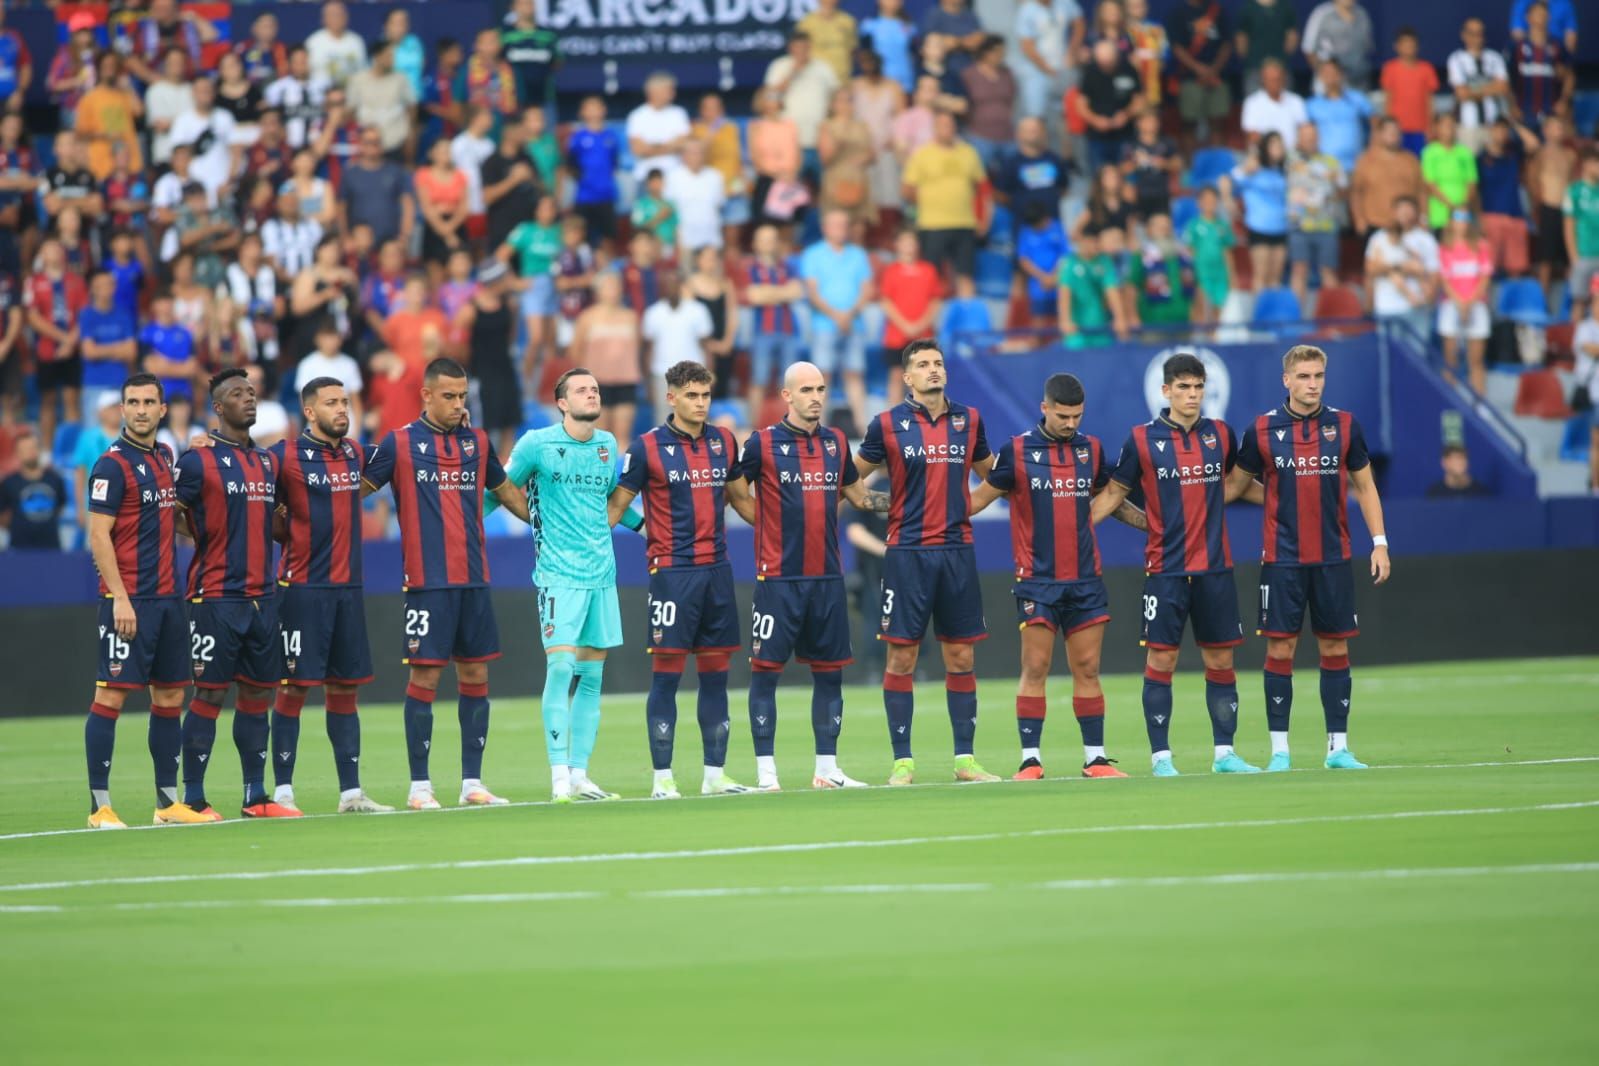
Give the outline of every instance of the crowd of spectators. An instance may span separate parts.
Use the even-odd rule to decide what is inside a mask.
[[[220,366],[245,366],[261,392],[258,443],[297,431],[297,384],[321,374],[345,380],[368,438],[415,419],[422,366],[443,353],[470,366],[476,419],[504,453],[547,396],[546,381],[576,360],[599,376],[611,431],[628,437],[644,404],[660,411],[660,368],[687,357],[716,371],[716,421],[743,429],[770,416],[775,381],[801,353],[837,378],[838,421],[858,432],[875,388],[898,400],[895,354],[910,340],[1006,326],[1034,328],[1087,348],[1159,329],[1210,327],[1251,294],[1286,286],[1307,318],[1320,294],[1353,285],[1357,310],[1441,337],[1447,363],[1481,391],[1493,279],[1530,274],[1551,294],[1564,278],[1580,320],[1599,275],[1599,160],[1571,124],[1577,25],[1569,0],[1518,0],[1507,28],[1468,18],[1443,70],[1423,61],[1411,29],[1380,45],[1357,0],[1328,0],[1301,14],[1290,0],[1247,0],[1231,19],[1216,0],[1180,0],[1156,23],[1145,0],[1020,0],[1007,33],[994,35],[962,0],[940,0],[913,24],[894,0],[859,22],[834,0],[818,0],[749,94],[681,96],[670,72],[649,75],[638,107],[556,94],[560,36],[538,23],[534,0],[514,0],[503,22],[423,45],[398,6],[371,40],[355,34],[340,0],[321,5],[321,27],[303,41],[284,41],[270,12],[233,44],[173,0],[128,0],[109,19],[77,11],[55,55],[34,57],[0,14],[0,410],[4,423],[0,515],[15,547],[56,546],[57,519],[82,510],[82,470],[114,432],[118,384],[139,367],[163,378],[171,407],[164,439],[178,451],[207,416],[203,382]],[[45,124],[21,103],[37,77],[55,106]]]

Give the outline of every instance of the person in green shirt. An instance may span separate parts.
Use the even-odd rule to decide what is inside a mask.
[[[549,127],[546,111],[541,104],[525,105],[522,115],[522,124],[526,141],[526,150],[544,189],[559,197],[559,184],[562,178],[560,145]]]
[[[1191,299],[1195,286],[1195,271],[1192,257],[1176,238],[1169,214],[1155,213],[1146,220],[1144,240],[1130,260],[1128,282],[1136,289],[1140,321],[1147,326],[1166,326],[1190,322]]]
[[[535,0],[513,0],[499,33],[503,57],[514,73],[518,99],[525,104],[550,107],[554,98],[555,74],[561,64],[560,41],[557,31],[537,24],[537,6]]]
[[[1581,157],[1580,180],[1568,185],[1563,204],[1565,242],[1570,264],[1569,282],[1571,291],[1573,321],[1581,321],[1587,303],[1592,299],[1595,282],[1599,277],[1599,150],[1589,148]]]
[[[551,769],[554,801],[615,799],[586,774],[599,728],[601,683],[607,651],[621,644],[623,637],[617,592],[615,555],[611,544],[610,497],[617,484],[618,443],[613,435],[594,426],[602,410],[598,382],[588,370],[575,368],[562,375],[554,387],[555,404],[562,414],[562,422],[523,434],[506,462],[506,481],[526,493],[536,549],[533,583],[538,593],[539,623],[547,659],[542,711],[546,747]],[[636,510],[621,511],[620,522],[637,531],[644,522]],[[483,514],[492,513],[500,501],[486,494]]]
[[[1213,325],[1226,302],[1233,280],[1230,250],[1236,242],[1231,223],[1218,215],[1219,197],[1213,186],[1200,190],[1198,198],[1199,215],[1189,222],[1182,236],[1182,241],[1192,252],[1196,282],[1196,322]]]
[[[1107,281],[1114,285],[1114,267],[1101,252],[1098,232],[1086,229],[1075,243],[1072,252],[1061,261],[1057,275],[1057,304],[1060,328],[1068,348],[1075,349],[1110,343],[1110,336],[1106,329],[1112,322]]]
[[[506,262],[515,253],[522,295],[521,312],[528,329],[528,362],[539,366],[546,349],[552,345],[554,338],[554,319],[560,308],[554,278],[555,262],[562,249],[558,204],[554,196],[547,193],[538,198],[534,219],[517,224],[497,253],[497,257]]]
[[[645,230],[654,234],[665,248],[676,248],[677,220],[675,209],[664,197],[664,175],[659,169],[652,169],[646,176],[644,191],[636,197],[629,216],[634,230]]]
[[[1286,66],[1290,57],[1298,51],[1299,37],[1297,14],[1291,0],[1246,0],[1236,13],[1235,48],[1244,73],[1244,93],[1248,95],[1260,87],[1260,72],[1262,64],[1269,59],[1275,59]]]
[[[1428,224],[1435,232],[1447,225],[1451,213],[1458,209],[1469,210],[1474,200],[1478,178],[1475,156],[1467,147],[1457,142],[1457,120],[1455,114],[1447,112],[1438,116],[1434,124],[1434,140],[1425,146],[1421,154],[1421,170],[1428,197]]]

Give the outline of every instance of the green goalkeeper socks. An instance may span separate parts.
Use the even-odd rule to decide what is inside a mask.
[[[571,684],[575,670],[575,657],[573,652],[551,652],[547,658],[547,673],[542,698],[542,715],[547,753],[551,765],[570,765],[571,731],[573,712],[571,697]]]
[[[604,667],[604,660],[589,660],[575,663],[577,686],[571,705],[571,722],[572,734],[570,756],[570,766],[577,770],[586,770],[596,742],[600,719],[601,690]]]

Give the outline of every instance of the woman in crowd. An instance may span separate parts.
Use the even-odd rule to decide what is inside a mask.
[[[254,142],[258,135],[259,114],[262,104],[262,89],[249,79],[243,59],[234,51],[222,54],[217,66],[216,107],[232,115],[237,125],[234,137],[237,142],[246,145]]]
[[[1443,231],[1444,238],[1439,250],[1441,287],[1437,321],[1448,376],[1455,380],[1459,376],[1461,339],[1465,338],[1467,374],[1471,389],[1480,396],[1486,395],[1485,349],[1491,326],[1487,296],[1493,273],[1493,253],[1469,211],[1458,209],[1453,212]]]
[[[595,303],[582,312],[575,325],[571,349],[574,361],[592,371],[600,387],[603,411],[596,427],[612,433],[619,441],[630,440],[637,410],[639,384],[642,378],[642,342],[639,315],[623,305],[621,277],[614,271],[604,271],[595,281]]]
[[[208,342],[212,335],[213,295],[210,289],[196,280],[196,265],[194,255],[184,250],[171,261],[171,291],[174,319],[189,331],[195,343],[195,353],[198,361],[205,362],[209,359]]]
[[[902,168],[916,150],[933,140],[933,117],[939,94],[938,80],[929,76],[917,78],[914,95],[910,103],[894,120],[892,130],[892,145],[897,164]]]
[[[1072,234],[1075,239],[1086,231],[1100,232],[1109,229],[1126,230],[1135,216],[1137,207],[1136,190],[1126,181],[1118,165],[1106,163],[1097,172],[1084,209],[1073,223]]]
[[[841,210],[849,214],[851,222],[872,223],[876,217],[868,175],[875,153],[872,132],[855,114],[853,92],[847,88],[839,88],[832,96],[828,116],[820,126],[818,134],[818,153],[822,166],[820,189],[820,204],[822,211]]]
[[[310,149],[302,149],[293,156],[291,163],[291,176],[279,187],[279,194],[292,191],[298,198],[301,217],[314,221],[326,232],[330,230],[336,219],[336,200],[331,187],[325,179],[317,175],[318,159]]]
[[[758,116],[749,126],[748,135],[751,162],[756,175],[753,192],[753,209],[758,224],[768,222],[784,228],[795,224],[800,216],[794,213],[784,214],[776,209],[772,194],[775,186],[781,191],[797,184],[801,170],[803,158],[797,125],[783,114],[782,94],[774,89],[762,89],[756,94],[755,103]]]
[[[725,199],[722,214],[724,247],[736,250],[740,244],[740,233],[751,217],[750,191],[738,128],[727,116],[723,100],[718,93],[707,93],[700,102],[698,118],[693,127],[693,135],[705,145],[707,165],[721,174],[724,183]]]
[[[721,249],[702,247],[692,254],[692,271],[686,279],[686,294],[696,299],[706,308],[712,322],[712,333],[705,343],[706,352],[712,357],[712,369],[716,379],[713,388],[713,400],[725,400],[731,395],[735,370],[736,345],[739,317],[739,304],[736,292],[726,274]]]
[[[1252,273],[1251,286],[1254,293],[1281,285],[1286,261],[1286,245],[1288,224],[1287,209],[1286,149],[1280,134],[1273,131],[1266,134],[1240,165],[1234,168],[1229,177],[1243,203],[1243,219],[1246,231]]]
[[[965,124],[965,138],[977,151],[986,171],[991,174],[997,171],[1007,147],[1015,142],[1013,118],[1018,92],[1016,79],[1006,64],[1006,45],[1003,37],[989,36],[977,51],[976,61],[963,71],[962,80],[970,105]]]
[[[885,75],[881,56],[870,48],[863,48],[857,52],[857,63],[861,72],[851,84],[855,112],[870,132],[874,155],[868,171],[868,183],[871,200],[877,210],[880,231],[897,226],[902,200],[899,163],[893,150],[893,132],[895,120],[906,106],[905,91],[898,82]]]
[[[294,277],[290,297],[290,309],[293,325],[288,353],[292,363],[282,369],[285,377],[293,370],[291,365],[315,348],[315,335],[318,324],[325,316],[332,318],[341,335],[349,337],[358,282],[356,274],[342,263],[342,243],[337,235],[329,234],[318,242],[311,267]]]
[[[463,246],[465,239],[464,225],[468,214],[468,176],[454,163],[449,142],[441,138],[430,146],[427,166],[417,168],[414,178],[418,207],[423,220],[421,256],[434,287],[443,279],[445,263],[452,251]]]
[[[477,270],[477,288],[471,300],[461,311],[462,321],[468,340],[464,359],[477,383],[482,428],[488,433],[500,455],[509,456],[522,420],[522,388],[511,354],[516,324],[510,293],[514,277],[503,262],[492,258]]]

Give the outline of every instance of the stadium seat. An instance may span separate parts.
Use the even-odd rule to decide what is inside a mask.
[[[1297,322],[1302,319],[1302,312],[1297,298],[1292,290],[1284,288],[1271,288],[1263,291],[1257,296],[1251,318],[1251,325],[1267,325]]]
[[[1344,319],[1364,317],[1366,313],[1358,293],[1346,286],[1323,287],[1318,292],[1312,317],[1318,319]]]
[[[1545,326],[1551,321],[1544,294],[1536,279],[1518,278],[1504,282],[1500,287],[1496,305],[1496,316],[1521,324]]]
[[[1573,413],[1566,401],[1565,390],[1559,375],[1552,370],[1534,369],[1521,374],[1513,409],[1516,415],[1525,417],[1555,419],[1569,419]]]
[[[54,465],[59,468],[67,468],[71,466],[81,428],[80,423],[70,422],[61,424],[57,427],[51,453]]]
[[[1569,365],[1573,362],[1575,325],[1568,320],[1550,325],[1545,331],[1546,345],[1546,363],[1550,365]]]
[[[1015,216],[1008,207],[995,203],[992,208],[992,215],[987,238],[987,242],[990,248],[996,249],[1013,247],[1016,239]]]
[[[1571,320],[1572,310],[1572,296],[1570,286],[1563,283],[1560,287],[1560,301],[1554,317],[1556,322],[1565,322]]]
[[[1190,196],[1182,196],[1171,200],[1171,217],[1174,229],[1180,236],[1190,221],[1198,215],[1198,207],[1196,199]]]
[[[1566,423],[1558,453],[1559,457],[1562,461],[1588,463],[1591,444],[1592,413],[1590,412],[1571,417]]]
[[[1233,150],[1226,148],[1219,147],[1202,149],[1196,152],[1185,183],[1188,188],[1196,190],[1215,184],[1220,177],[1230,172],[1236,164],[1237,160]]]
[[[1576,93],[1573,104],[1573,122],[1577,135],[1581,138],[1592,137],[1599,126],[1599,91],[1588,90]]]
[[[976,261],[975,281],[978,294],[985,298],[1004,300],[1009,299],[1013,269],[1010,259],[1002,254],[985,250],[978,253]]]

